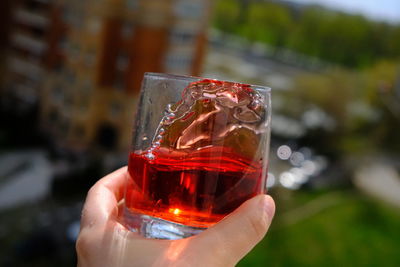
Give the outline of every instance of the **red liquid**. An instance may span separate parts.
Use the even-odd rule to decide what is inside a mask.
[[[154,160],[149,160],[145,157],[145,153],[141,154],[130,153],[128,169],[131,177],[128,184],[125,201],[128,208],[133,211],[185,225],[199,227],[207,227],[217,222],[235,209],[246,200],[264,191],[265,180],[262,176],[262,166],[261,161],[252,161],[241,157],[228,148],[218,147],[209,147],[192,153],[178,152],[172,152],[165,149],[158,150]]]

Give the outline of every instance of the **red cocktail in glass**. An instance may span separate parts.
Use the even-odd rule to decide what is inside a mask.
[[[180,238],[192,235],[216,223],[246,200],[256,195],[264,192],[266,179],[270,128],[270,92],[268,88],[237,83],[151,73],[145,75],[134,137],[134,145],[129,157],[128,169],[130,176],[127,183],[125,199],[125,218],[129,228],[147,237],[171,239]]]

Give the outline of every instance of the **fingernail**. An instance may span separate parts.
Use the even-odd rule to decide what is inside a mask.
[[[275,205],[273,199],[268,195],[267,194],[264,198],[264,204],[263,202],[264,207],[264,211],[268,217],[267,220],[272,221],[273,215],[274,217],[275,209]]]

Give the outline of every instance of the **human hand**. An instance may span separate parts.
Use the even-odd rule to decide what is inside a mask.
[[[114,267],[137,266],[233,266],[249,252],[265,235],[269,227],[275,211],[275,205],[271,197],[264,195],[257,196],[243,203],[240,207],[221,221],[198,235],[178,240],[165,240],[147,239],[126,229],[118,220],[120,213],[118,203],[122,200],[125,181],[128,175],[126,166],[108,175],[100,180],[90,189],[82,212],[81,229],[76,245],[79,267],[93,267],[110,266]]]

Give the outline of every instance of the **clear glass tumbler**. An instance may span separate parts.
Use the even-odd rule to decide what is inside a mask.
[[[267,173],[270,133],[271,100],[269,88],[260,86],[192,77],[152,73],[146,73],[143,81],[134,130],[132,146],[128,164],[129,176],[126,186],[124,210],[124,221],[129,229],[149,238],[166,239],[178,239],[196,234],[216,223],[248,199],[258,194],[264,193]]]

